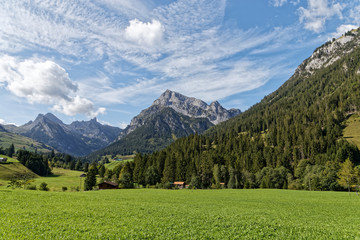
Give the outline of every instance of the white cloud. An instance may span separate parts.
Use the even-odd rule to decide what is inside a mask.
[[[300,16],[300,22],[304,23],[304,28],[317,33],[323,31],[326,21],[332,17],[337,16],[341,19],[342,17],[342,10],[345,7],[338,3],[329,5],[328,0],[308,0],[308,9],[301,7],[298,9]]]
[[[92,102],[75,94],[78,89],[78,85],[71,81],[67,72],[60,66],[54,62],[48,60],[34,59],[21,60],[7,55],[0,58],[0,83],[5,84],[7,90],[19,97],[27,99],[29,103],[51,104],[55,104],[54,109],[67,115],[84,114],[91,116],[104,112],[104,109],[95,110]]]
[[[104,114],[106,110],[105,108],[100,108],[96,110],[94,110],[94,108],[93,103],[89,100],[85,98],[82,98],[78,96],[74,96],[76,97],[69,99],[71,100],[61,100],[60,103],[53,106],[53,110],[63,113],[66,115],[71,116],[78,114],[83,114],[93,118],[100,114]]]
[[[337,38],[341,36],[347,32],[354,29],[358,28],[358,26],[349,24],[344,24],[337,27],[336,32],[332,34],[332,38],[333,37]]]
[[[129,124],[125,122],[122,122],[117,125],[122,129],[125,129]]]
[[[19,126],[17,124],[13,123],[9,123],[2,119],[0,119],[0,124],[3,125],[12,125]]]
[[[287,0],[273,0],[270,2],[274,5],[273,6],[277,7],[281,7],[282,6],[286,3],[287,3]]]
[[[354,24],[358,24],[356,25],[360,26],[360,5],[358,6],[357,6],[350,10],[350,12],[349,16]]]
[[[139,45],[152,46],[156,45],[156,44],[160,43],[163,37],[164,28],[159,21],[155,20],[151,20],[153,21],[151,22],[144,23],[136,19],[129,21],[130,25],[125,29],[125,37],[129,40],[134,42]]]

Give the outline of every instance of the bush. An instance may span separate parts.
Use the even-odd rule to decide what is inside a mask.
[[[47,191],[50,189],[47,187],[47,183],[43,182],[40,184],[39,190],[43,191]]]
[[[63,192],[67,191],[69,189],[65,186],[63,186],[62,189]]]

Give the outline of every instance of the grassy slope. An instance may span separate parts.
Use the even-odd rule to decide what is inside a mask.
[[[358,148],[360,148],[360,116],[356,114],[353,114],[346,122],[346,127],[343,132],[344,138],[348,140],[350,142],[356,145],[357,145]]]
[[[80,178],[79,176],[84,173],[80,171],[76,171],[65,169],[57,168],[53,168],[52,170],[53,174],[52,176],[46,177],[40,177],[35,179],[34,184],[38,186],[43,182],[46,182],[51,191],[62,191],[62,186],[67,187],[70,192],[71,188],[80,187]],[[81,187],[83,190],[84,179],[83,177],[81,180]]]
[[[124,155],[126,156],[120,155],[118,155],[114,158],[117,159],[123,159],[120,161],[110,160],[110,163],[106,164],[105,163],[105,167],[111,170],[113,170],[118,164],[127,162],[128,161],[133,161],[133,160],[135,156],[136,155]],[[108,159],[111,159],[111,156],[109,155],[107,155]]]
[[[0,200],[1,204],[0,213],[0,239],[356,239],[360,237],[358,226],[360,219],[360,198],[353,193],[349,196],[346,192],[320,192],[277,190],[178,190],[163,190],[140,189],[136,190],[113,190],[82,192],[49,192],[18,190],[0,190]]]
[[[106,168],[112,170],[119,164],[123,161],[111,161],[110,163],[106,164],[105,165]]]
[[[24,166],[15,159],[13,158],[9,158],[8,156],[0,155],[0,157],[4,157],[8,158],[7,163],[0,163],[0,185],[6,185],[6,183],[10,178],[18,173],[31,172],[32,174],[32,171],[31,171]]]
[[[15,148],[18,149],[22,149],[25,147],[26,150],[30,151],[34,151],[36,148],[38,152],[50,152],[51,148],[50,147],[36,141],[27,137],[7,132],[0,131],[0,147],[7,148],[12,144],[14,144]]]
[[[80,175],[84,172],[70,170],[66,169],[56,168],[52,168],[53,175],[48,177],[43,177],[37,176],[32,184],[38,187],[42,182],[46,182],[51,191],[62,191],[62,187],[64,186],[68,188],[68,190],[75,188],[80,186]],[[32,172],[20,163],[15,159],[6,156],[0,155],[0,157],[7,157],[9,162],[5,164],[0,164],[0,188],[6,188],[9,179],[17,173]],[[83,188],[84,178],[81,181],[81,188]]]

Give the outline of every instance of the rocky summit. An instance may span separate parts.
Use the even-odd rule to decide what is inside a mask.
[[[140,112],[140,114],[133,118],[129,126],[121,133],[120,138],[128,134],[144,124],[151,116],[159,112],[165,108],[170,108],[174,110],[178,113],[187,116],[191,118],[200,118],[207,119],[211,123],[215,125],[219,123],[227,120],[241,113],[240,109],[232,109],[228,110],[222,107],[219,102],[215,101],[209,105],[203,101],[192,97],[188,97],[176,92],[170,90],[166,90],[158,99],[156,99],[150,107]]]

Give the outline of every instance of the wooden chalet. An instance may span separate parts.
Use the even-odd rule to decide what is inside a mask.
[[[105,182],[98,184],[98,186],[100,190],[103,189],[118,189],[118,185],[117,183],[105,181]]]
[[[7,162],[7,158],[0,158],[0,163],[6,163]]]
[[[183,182],[177,181],[179,182],[174,182],[173,185],[174,187],[178,187],[180,189],[184,189],[185,187],[185,182]]]

